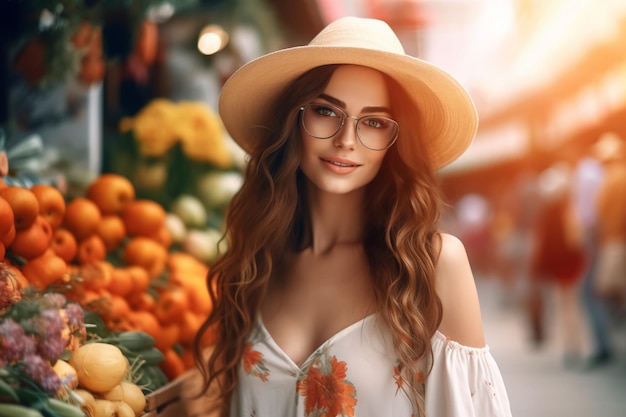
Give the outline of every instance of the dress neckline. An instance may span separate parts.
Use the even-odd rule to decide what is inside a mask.
[[[257,317],[258,324],[267,342],[274,349],[293,367],[299,371],[302,371],[313,356],[321,349],[325,346],[335,341],[339,340],[344,336],[350,333],[355,329],[363,326],[369,321],[376,317],[378,313],[372,313],[364,317],[338,331],[323,342],[308,355],[300,366],[288,355],[274,339],[265,326],[261,315],[259,314]]]

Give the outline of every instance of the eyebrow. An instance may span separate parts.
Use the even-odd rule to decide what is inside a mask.
[[[361,112],[368,113],[381,112],[389,114],[392,114],[390,108],[383,106],[369,106],[361,109]],[[344,109],[346,109],[346,103],[336,98],[326,94],[322,93],[318,97]]]

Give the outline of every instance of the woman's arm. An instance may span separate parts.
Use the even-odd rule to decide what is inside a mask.
[[[443,317],[439,329],[448,338],[468,347],[485,347],[485,342],[479,300],[473,275],[463,243],[457,238],[451,235],[441,233],[441,250],[436,269],[436,288],[443,306]]]

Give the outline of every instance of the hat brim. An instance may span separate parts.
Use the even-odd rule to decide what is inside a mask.
[[[472,100],[464,88],[446,72],[427,62],[411,56],[363,48],[335,46],[314,46],[308,45],[289,48],[270,53],[247,63],[236,71],[223,86],[219,101],[219,112],[225,127],[234,140],[246,151],[250,152],[258,141],[266,122],[273,114],[273,106],[284,88],[304,73],[315,67],[331,64],[351,64],[365,66],[381,71],[397,81],[407,92],[420,116],[415,118],[424,124],[420,138],[429,152],[435,168],[441,168],[459,157],[473,141],[478,125],[478,116]]]

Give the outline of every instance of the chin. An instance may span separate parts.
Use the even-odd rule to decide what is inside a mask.
[[[312,184],[317,191],[320,192],[337,195],[347,195],[352,194],[356,192],[364,192],[366,184],[368,183],[362,182],[357,183],[344,181],[311,181]]]

